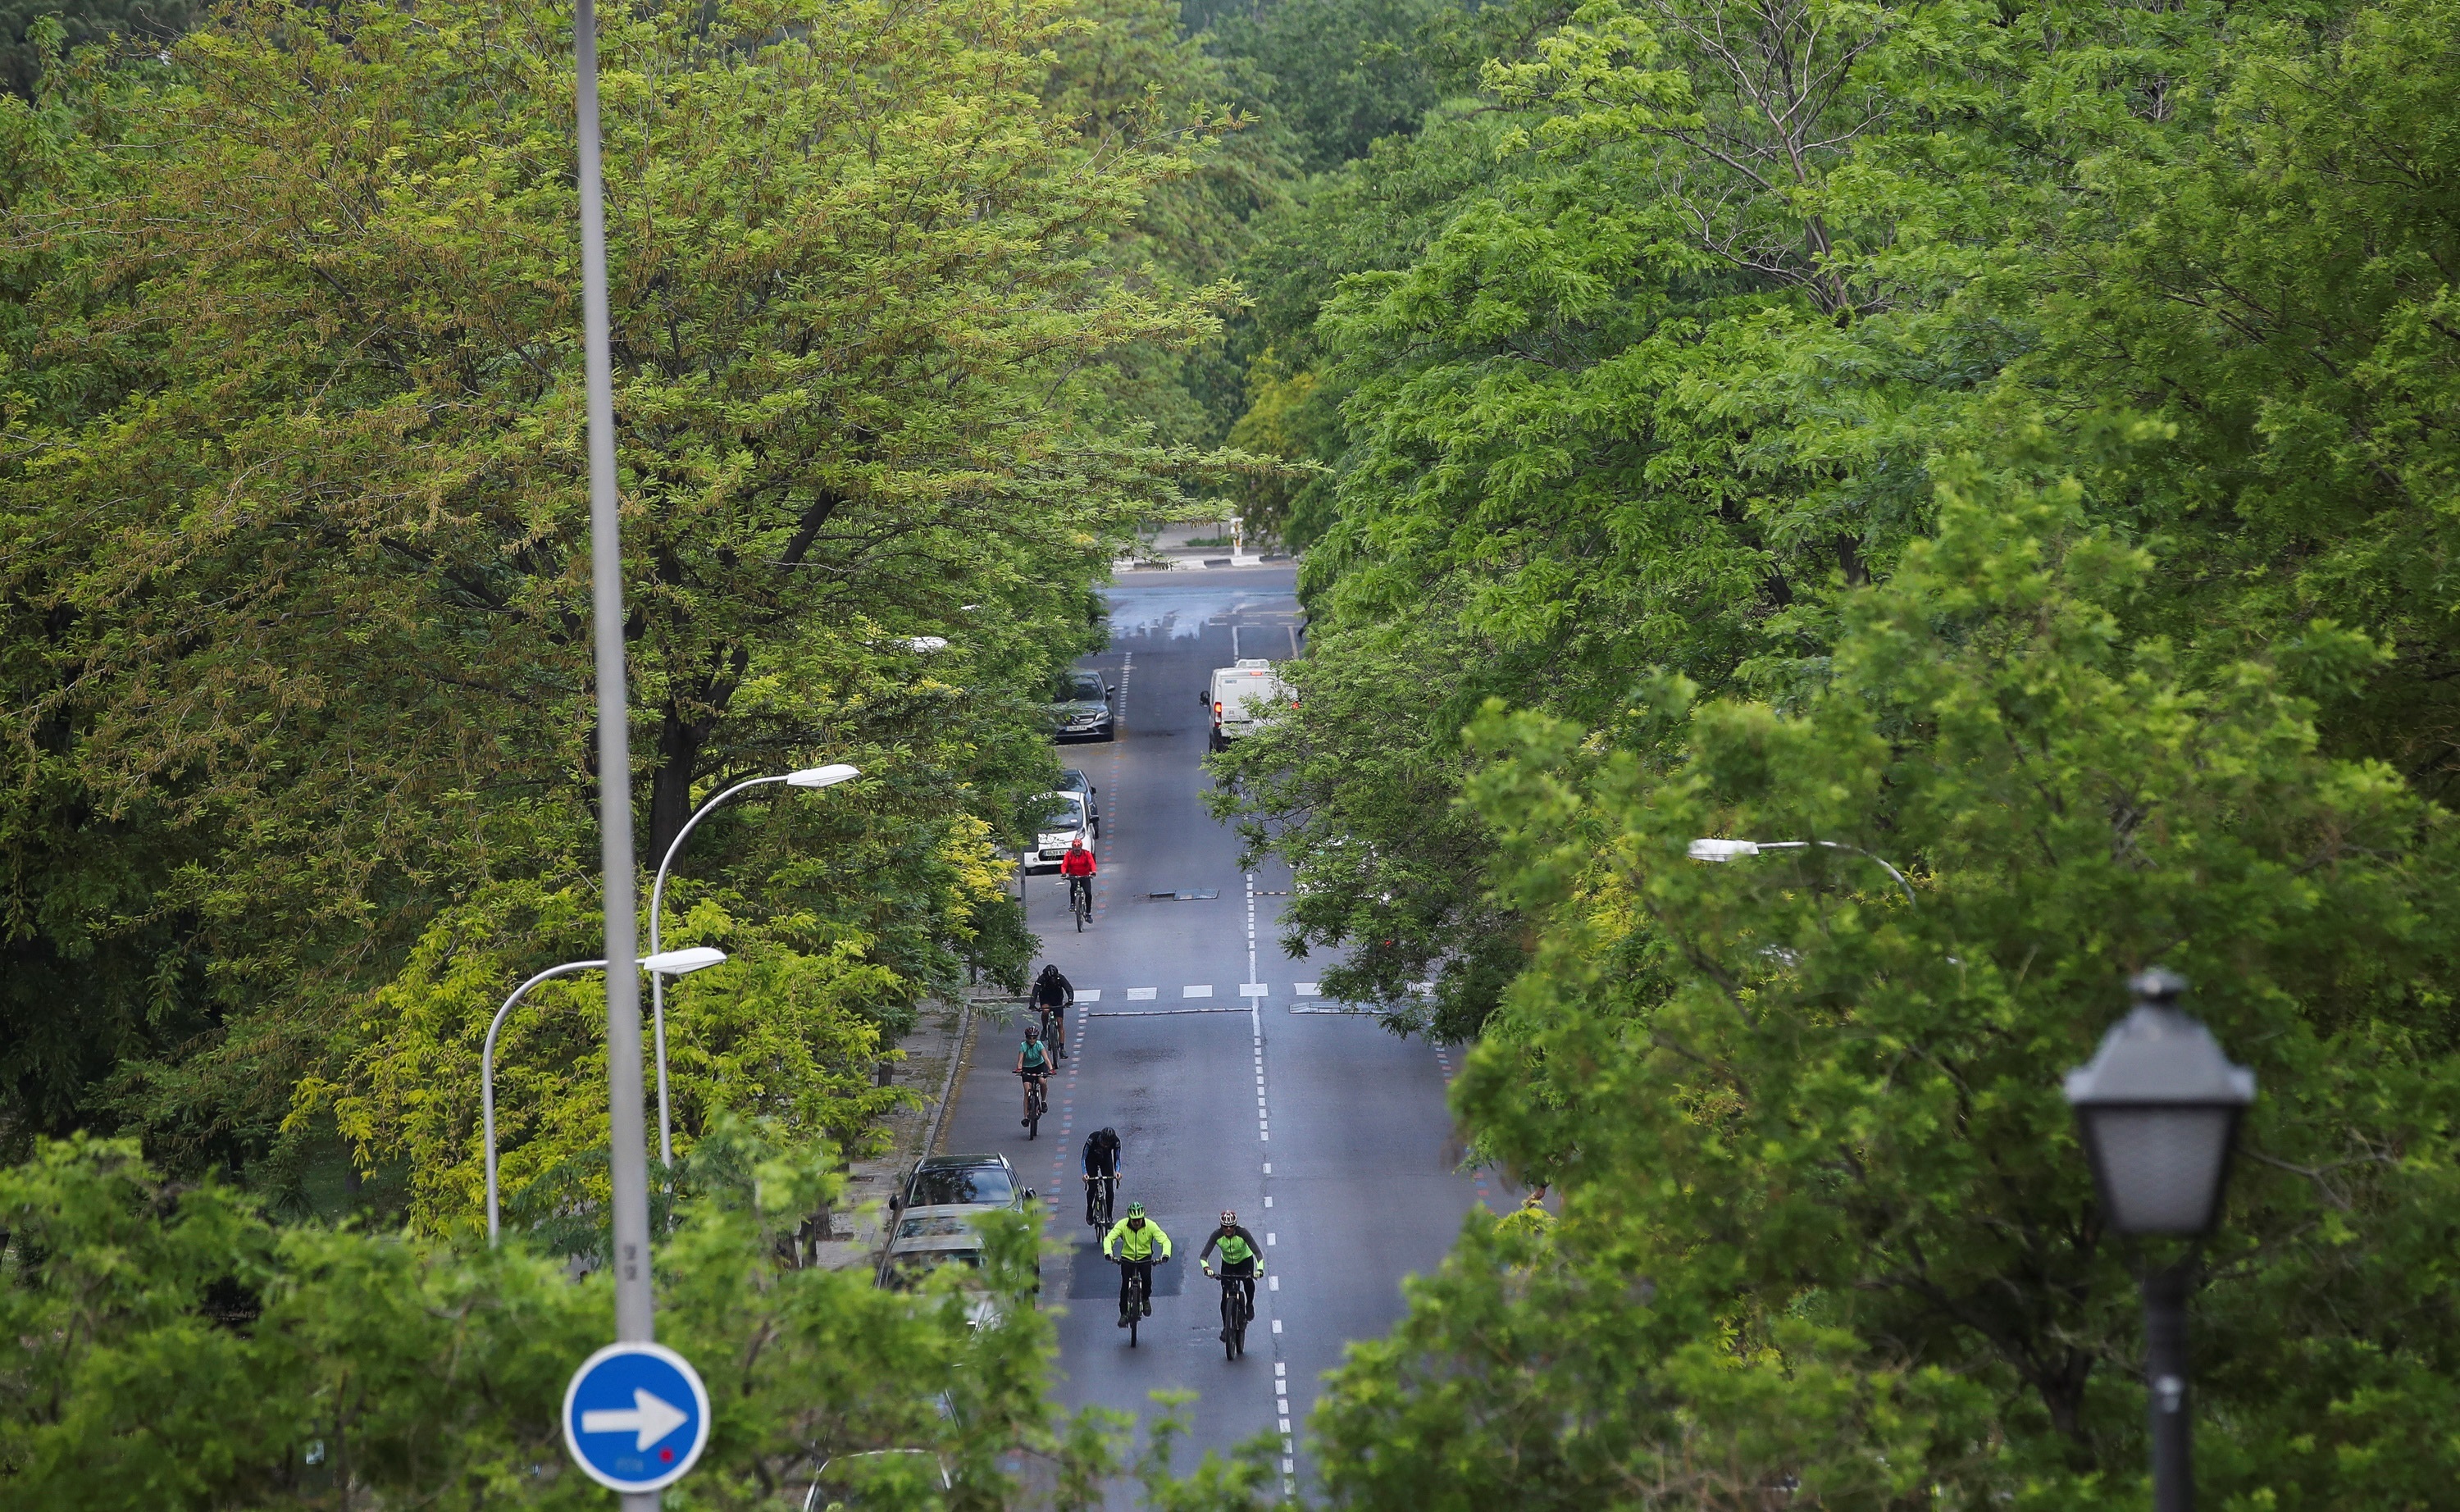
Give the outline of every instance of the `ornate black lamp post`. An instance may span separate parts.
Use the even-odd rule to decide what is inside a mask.
[[[2066,1085],[2110,1225],[2119,1234],[2200,1238],[2216,1226],[2239,1121],[2255,1096],[2255,1074],[2229,1061],[2206,1028],[2174,1006],[2188,984],[2171,972],[2154,968],[2134,977],[2135,1009],[2105,1036],[2092,1062],[2067,1075]],[[2192,1512],[2193,1496],[2185,1310],[2195,1263],[2192,1257],[2143,1275],[2155,1512]]]

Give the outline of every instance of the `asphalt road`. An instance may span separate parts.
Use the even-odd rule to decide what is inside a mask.
[[[1309,1480],[1304,1418],[1348,1341],[1384,1334],[1402,1312],[1401,1278],[1435,1267],[1471,1204],[1514,1197],[1453,1166],[1458,1155],[1444,1099],[1448,1056],[1321,998],[1312,981],[1326,962],[1283,957],[1277,920],[1291,882],[1278,862],[1241,872],[1236,835],[1203,810],[1208,673],[1239,655],[1288,658],[1300,646],[1291,569],[1125,573],[1112,592],[1113,647],[1087,661],[1117,687],[1118,738],[1061,750],[1098,787],[1102,820],[1095,919],[1087,933],[1074,933],[1062,883],[1048,873],[1028,879],[1029,918],[1081,997],[1039,1141],[1027,1142],[1012,1066],[1015,1037],[986,1025],[941,1145],[946,1152],[1004,1151],[1050,1202],[1043,1299],[1060,1314],[1061,1402],[1151,1413],[1150,1393],[1179,1388],[1198,1393],[1182,1472],[1203,1452],[1272,1433],[1293,1488]],[[1107,1124],[1125,1141],[1119,1209],[1140,1200],[1177,1244],[1177,1259],[1157,1268],[1154,1312],[1135,1351],[1115,1324],[1117,1270],[1094,1253],[1077,1172],[1084,1136]],[[1242,1360],[1228,1362],[1218,1339],[1219,1289],[1195,1267],[1195,1254],[1225,1207],[1264,1241],[1268,1274]],[[1211,899],[1155,898],[1211,889]]]

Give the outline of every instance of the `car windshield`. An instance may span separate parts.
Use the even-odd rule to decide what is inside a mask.
[[[1090,791],[1092,784],[1084,772],[1079,769],[1067,769],[1063,772],[1061,791],[1081,793]]]
[[[1007,1170],[995,1164],[979,1166],[925,1168],[915,1174],[907,1207],[968,1204],[1008,1204],[1014,1200],[1015,1188]]]
[[[892,1258],[887,1279],[892,1289],[905,1290],[916,1288],[934,1271],[953,1264],[974,1271],[983,1267],[981,1251],[968,1249],[921,1250]]]
[[[899,1227],[897,1237],[902,1239],[924,1237],[947,1237],[964,1235],[970,1231],[970,1221],[963,1215],[942,1214],[903,1221]]]
[[[1098,674],[1088,672],[1079,672],[1072,675],[1066,696],[1071,699],[1093,702],[1101,702],[1107,698],[1107,689]]]
[[[1073,794],[1055,794],[1046,796],[1044,816],[1039,822],[1042,832],[1061,832],[1084,827],[1082,800]]]

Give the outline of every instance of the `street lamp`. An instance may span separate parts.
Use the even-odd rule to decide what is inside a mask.
[[[2188,984],[2174,973],[2154,968],[2131,979],[2136,1006],[2104,1038],[2091,1063],[2068,1073],[2065,1083],[2109,1223],[2120,1234],[2200,1239],[2216,1225],[2237,1128],[2257,1091],[2253,1071],[2230,1063],[2206,1028],[2174,1006]],[[2192,1424],[2187,1408],[2187,1306],[2193,1257],[2143,1275],[2155,1512],[2189,1512],[2193,1505]]]
[[[1817,847],[1849,851],[1872,860],[1888,872],[1903,890],[1910,903],[1919,904],[1906,878],[1889,862],[1859,847],[1829,841],[1757,841],[1742,840],[1702,838],[1691,841],[1687,848],[1688,859],[1701,862],[1717,862],[1756,856],[1764,851],[1799,848]]]
[[[654,954],[659,950],[663,887],[673,862],[685,841],[702,818],[737,794],[753,787],[781,782],[800,789],[818,789],[833,786],[860,776],[859,767],[838,763],[743,780],[710,798],[692,814],[667,849],[654,881],[649,912],[649,950]],[[651,974],[653,1005],[653,1036],[662,1164],[672,1166],[670,1107],[663,1005],[663,973]]]
[[[494,1015],[482,1048],[482,1112],[488,1235],[491,1248],[499,1237],[498,1177],[492,1075],[493,1054],[501,1027],[512,1010],[529,990],[547,979],[605,968],[605,960],[587,960],[566,963],[541,971],[519,986]],[[722,963],[728,958],[723,951],[704,947],[647,956],[638,960],[638,967],[659,980],[668,975],[682,975]]]

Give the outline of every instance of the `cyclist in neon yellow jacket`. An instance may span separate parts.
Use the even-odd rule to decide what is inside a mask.
[[[1105,1258],[1115,1255],[1121,1266],[1120,1310],[1117,1326],[1126,1327],[1129,1320],[1129,1282],[1131,1275],[1140,1275],[1144,1284],[1143,1316],[1151,1316],[1153,1265],[1170,1260],[1172,1252],[1171,1240],[1159,1226],[1147,1218],[1142,1203],[1130,1203],[1126,1216],[1113,1225],[1102,1242]]]

